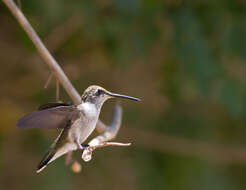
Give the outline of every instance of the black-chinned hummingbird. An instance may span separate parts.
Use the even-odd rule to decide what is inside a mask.
[[[39,110],[26,115],[17,122],[17,127],[21,129],[34,128],[45,128],[54,129],[58,128],[63,129],[59,135],[51,146],[49,150],[39,164],[37,168],[37,172],[39,172],[45,168],[46,166],[57,158],[71,151],[74,151],[78,149],[83,150],[83,146],[82,144],[94,130],[96,126],[103,103],[108,99],[116,97],[120,98],[124,98],[136,101],[140,101],[140,99],[129,96],[114,93],[110,92],[103,88],[99,86],[94,85],[87,88],[84,92],[81,98],[81,103],[77,105],[73,105],[64,103],[52,103],[44,105],[39,107]]]

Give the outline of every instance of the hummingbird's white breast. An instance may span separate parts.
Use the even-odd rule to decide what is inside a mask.
[[[97,116],[97,112],[98,112],[96,108],[95,104],[94,104],[87,102],[85,103],[79,104],[77,107],[77,109],[81,111],[88,119],[91,118],[93,118]]]
[[[81,115],[80,119],[76,120],[72,126],[69,132],[69,136],[70,140],[74,140],[79,139],[79,143],[83,143],[94,130],[96,126],[97,121],[99,116],[99,112],[95,105],[88,102],[86,102],[77,106],[77,109],[81,111]]]

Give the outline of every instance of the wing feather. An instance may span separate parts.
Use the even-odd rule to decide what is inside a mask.
[[[69,122],[73,123],[73,121],[80,117],[80,113],[78,109],[74,105],[72,106],[61,106],[53,108],[40,110],[41,111],[36,111],[26,115],[20,119],[17,123],[17,127],[21,129],[34,128],[45,128],[49,129],[64,128],[68,125],[68,121]]]

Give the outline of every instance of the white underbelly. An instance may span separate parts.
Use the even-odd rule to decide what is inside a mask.
[[[82,143],[91,135],[91,133],[95,130],[96,126],[96,122],[95,120],[90,122],[89,123],[87,126],[80,126],[79,130],[80,130],[79,140],[81,144]]]
[[[78,139],[81,145],[87,138],[88,138],[90,134],[94,131],[96,127],[97,119],[89,120],[78,119],[73,125],[72,125],[70,130],[69,131],[69,140],[74,142]]]
[[[81,118],[75,121],[71,127],[69,134],[70,140],[76,141],[78,140],[80,144],[84,143],[84,142],[94,130],[96,126],[97,121],[99,116],[98,112],[94,104],[88,103],[83,103],[77,106],[77,107],[81,112]]]

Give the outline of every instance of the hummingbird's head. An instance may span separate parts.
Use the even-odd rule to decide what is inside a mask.
[[[102,106],[102,105],[107,99],[114,98],[123,98],[132,100],[136,101],[140,101],[140,99],[134,97],[118,94],[110,92],[103,88],[99,86],[93,85],[91,86],[89,86],[84,92],[82,96],[82,101],[84,102],[88,102],[96,105],[97,106]]]

